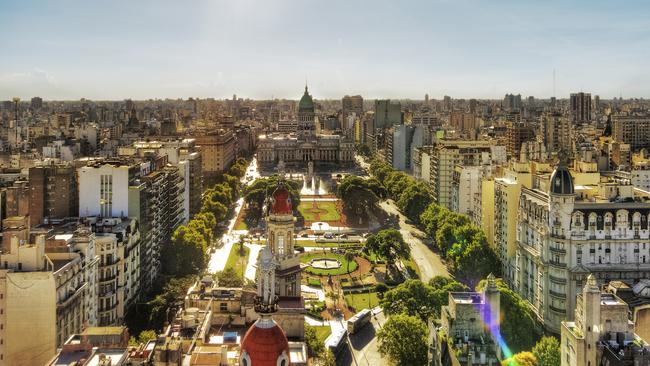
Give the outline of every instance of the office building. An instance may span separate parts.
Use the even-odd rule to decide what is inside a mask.
[[[385,100],[375,100],[374,127],[378,129],[383,128],[389,128],[393,125],[399,124],[403,123],[403,121],[401,109],[401,105],[399,101]]]
[[[613,136],[615,140],[621,143],[629,144],[632,150],[635,151],[641,148],[650,148],[650,116],[619,113],[612,116],[613,128]]]
[[[580,93],[570,93],[570,112],[573,123],[587,123],[591,121],[591,106],[592,106],[590,93],[578,92]]]

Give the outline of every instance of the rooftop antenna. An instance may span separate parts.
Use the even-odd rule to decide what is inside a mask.
[[[553,69],[553,97],[556,97],[556,71],[557,70]]]

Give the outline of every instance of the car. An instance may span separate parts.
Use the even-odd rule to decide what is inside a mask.
[[[331,233],[325,233],[324,236],[324,238],[329,239],[331,239],[335,236]]]
[[[340,234],[339,237],[342,238],[346,238],[349,236],[346,234]]]
[[[302,238],[307,238],[309,235],[306,233],[304,233],[300,235]]]

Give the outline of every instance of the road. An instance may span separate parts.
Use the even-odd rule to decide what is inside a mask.
[[[406,242],[411,246],[411,254],[414,260],[420,268],[422,281],[428,281],[432,278],[439,275],[449,277],[449,273],[445,265],[438,254],[432,251],[419,237],[425,237],[424,233],[416,227],[406,222],[407,218],[400,212],[392,199],[380,202],[380,207],[387,212],[394,215],[398,215],[399,221],[399,229]]]
[[[376,335],[381,328],[385,321],[384,313],[378,308],[374,308],[373,313],[375,314],[371,320],[371,324],[364,327],[356,333],[349,336],[349,344],[350,348],[340,355],[337,365],[342,366],[377,366],[390,365],[387,361],[383,359],[378,349],[378,343]]]

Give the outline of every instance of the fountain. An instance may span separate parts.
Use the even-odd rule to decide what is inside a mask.
[[[341,263],[337,260],[336,259],[324,258],[315,258],[310,261],[310,265],[314,268],[319,269],[329,270],[330,269],[337,269],[341,267]]]

